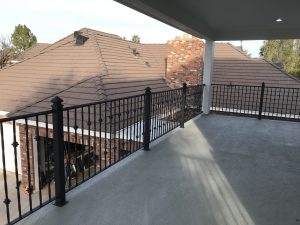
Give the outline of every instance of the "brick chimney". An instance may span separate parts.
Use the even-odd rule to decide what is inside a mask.
[[[203,61],[204,46],[204,42],[197,38],[185,33],[182,38],[177,36],[174,40],[170,40],[167,42],[168,48],[168,53],[166,61],[166,79],[172,86],[176,87],[180,87],[185,82],[189,85],[196,85],[202,83]]]

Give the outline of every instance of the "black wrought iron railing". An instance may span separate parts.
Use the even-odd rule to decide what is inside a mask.
[[[150,143],[165,134],[177,127],[184,127],[184,123],[202,112],[202,96],[204,85],[187,87],[185,84],[181,89],[153,92],[148,87],[144,94],[68,107],[64,107],[61,99],[57,97],[52,100],[52,109],[47,111],[0,119],[0,199],[4,201],[0,206],[0,224],[13,224],[47,204],[55,199],[55,204],[60,206],[65,204],[65,193],[135,152],[142,148],[149,150]],[[276,118],[294,120],[300,120],[300,88],[267,87],[263,84],[259,86],[251,86],[212,84],[211,108],[213,112],[253,116],[260,118]]]
[[[289,120],[300,121],[300,88],[271,87],[266,86],[263,82],[261,86],[230,85],[220,84],[212,84],[211,110],[218,113],[233,114],[257,117],[258,119],[265,118],[282,119]]]
[[[0,224],[13,224],[54,200],[56,205],[61,206],[65,204],[65,193],[118,162],[139,149],[149,150],[149,143],[179,126],[183,127],[184,122],[201,113],[202,86],[185,87],[184,88],[153,93],[149,87],[144,94],[117,99],[67,107],[63,107],[62,99],[55,97],[52,101],[52,109],[48,111],[0,119],[0,137],[1,141],[0,148],[1,152],[0,163],[0,183],[1,187],[0,196],[4,203],[0,205]]]
[[[37,209],[52,201],[54,197],[53,192],[53,188],[51,184],[55,176],[50,173],[50,169],[52,160],[52,156],[49,151],[49,144],[50,130],[53,126],[51,124],[52,118],[54,111],[50,110],[23,116],[19,116],[8,118],[0,119],[0,136],[1,142],[0,146],[1,150],[0,164],[0,182],[1,186],[0,197],[3,203],[0,206],[0,224],[13,223],[23,218]],[[40,138],[42,134],[46,137],[43,140]],[[44,151],[39,151],[42,146]],[[40,164],[43,157],[43,165]]]

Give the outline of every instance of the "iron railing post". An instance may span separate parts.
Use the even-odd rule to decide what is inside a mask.
[[[151,117],[151,88],[149,87],[148,86],[145,90],[144,108],[144,134],[143,138],[144,146],[144,150],[148,151],[149,149],[150,139],[150,135]]]
[[[54,110],[53,115],[53,133],[54,155],[54,164],[55,186],[55,205],[60,207],[66,204],[65,191],[65,179],[64,156],[64,149],[63,126],[63,107],[62,102],[64,101],[60,98],[56,96],[50,101],[54,104],[52,104],[52,109]]]
[[[265,83],[263,82],[261,86],[261,92],[260,99],[259,112],[258,119],[261,120],[262,116],[263,101],[264,95]]]
[[[184,128],[185,117],[186,105],[186,100],[187,88],[187,84],[185,83],[183,83],[182,92],[182,97],[181,101],[182,99],[181,106],[181,113],[180,128]]]

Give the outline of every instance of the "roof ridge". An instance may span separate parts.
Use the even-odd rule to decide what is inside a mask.
[[[138,43],[141,45],[160,45],[163,46],[168,44],[166,43]]]
[[[99,100],[103,100],[103,98],[101,98],[101,95],[105,95],[104,96],[105,101],[107,98],[107,93],[106,95],[103,83],[102,76],[97,76],[98,79],[95,82],[96,94],[97,92],[98,98]]]
[[[34,105],[54,96],[59,94],[72,88],[87,81],[92,79],[98,77],[98,75],[96,76],[94,76],[86,78],[74,83],[66,88],[63,89],[54,93],[52,93],[47,96],[35,101],[20,107],[14,111],[8,114],[10,117],[13,114],[17,113],[25,109]]]
[[[86,32],[91,31],[97,33],[99,35],[103,35],[114,36],[115,38],[119,37],[117,38],[123,40],[123,38],[115,34],[110,33],[96,30],[95,29],[87,28],[83,28],[79,30],[87,29],[86,30],[88,31]]]
[[[33,56],[37,55],[43,51],[45,49],[51,45],[52,44],[46,43],[36,43],[30,47],[15,57],[15,61],[16,60],[20,62],[26,61],[24,60],[30,58],[31,58],[33,57],[29,57],[19,60],[18,59],[18,58],[23,56],[29,51],[37,47],[38,46],[42,46],[45,48],[42,48],[42,50],[35,54]]]
[[[276,65],[270,61],[264,58],[260,59],[260,60],[264,61],[272,66],[281,72],[285,75],[300,83],[300,80],[296,77],[288,73]]]
[[[109,75],[108,69],[107,66],[104,61],[103,58],[100,46],[97,39],[93,33],[88,31],[90,30],[88,29],[87,28],[87,33],[92,37],[91,40],[93,40],[96,48],[95,47],[97,56],[98,55],[97,59],[99,64],[99,70],[101,70],[101,65],[103,65],[104,70],[102,70],[101,76],[98,76],[98,82],[95,82],[95,85],[96,91],[100,100],[102,94],[103,95],[104,95],[106,100],[107,96],[106,91],[105,91],[102,79],[102,76],[106,76]],[[102,92],[99,91],[102,90]]]
[[[58,43],[61,41],[65,40],[66,39],[70,36],[72,36],[72,34],[71,34],[69,35],[68,35],[65,37],[59,40],[52,44],[51,44],[44,49],[40,53],[35,56],[33,57],[35,57],[42,54],[46,53],[45,50]],[[74,40],[72,40],[66,43],[63,43],[52,49],[49,49],[49,51],[56,49],[64,45],[68,44]]]
[[[97,34],[92,34],[95,35],[101,35],[109,38],[116,39],[120,41],[128,42],[129,44],[131,43],[139,45],[166,45],[166,43],[136,43],[130,40],[123,39],[121,36],[114,34],[101,31],[99,31],[92,29],[88,28],[84,28],[82,29],[86,29],[96,33]]]
[[[21,60],[21,61],[14,64],[12,64],[3,68],[2,70],[1,68],[1,71],[12,67],[18,65],[18,64],[29,60],[39,56],[43,54],[48,52],[49,51],[44,51],[47,49],[63,40],[68,38],[68,37],[72,35],[73,34],[71,34],[67,36],[44,48],[42,51],[35,55],[31,57],[26,58],[23,60]],[[71,42],[73,41],[69,41],[69,42],[59,45],[58,46],[54,48],[49,50],[50,51],[58,48],[62,46]]]
[[[23,50],[22,54],[31,49],[32,49],[38,45],[47,45],[47,47],[52,44],[44,43],[36,43],[30,47],[24,51]],[[46,48],[46,47],[45,46],[45,48]]]
[[[104,36],[108,38],[115,39],[121,41],[130,42],[128,43],[132,43],[134,42],[124,39],[117,35],[103,32],[97,31],[99,32],[95,31],[96,34],[94,34],[92,35],[97,35]],[[95,30],[89,29],[90,30],[94,31]],[[137,44],[136,42],[135,44]],[[140,44],[139,42],[138,44]]]
[[[231,47],[235,50],[240,53],[244,56],[249,59],[252,59],[250,56],[246,55],[243,51],[239,49],[235,46],[232,44],[228,42],[224,43],[228,45]]]

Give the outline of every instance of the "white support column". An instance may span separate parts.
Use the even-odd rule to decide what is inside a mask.
[[[211,90],[212,74],[213,70],[214,50],[214,41],[208,40],[206,40],[205,47],[204,65],[203,80],[203,84],[205,84],[205,86],[203,92],[202,110],[204,114],[209,114],[210,110],[210,102]]]

